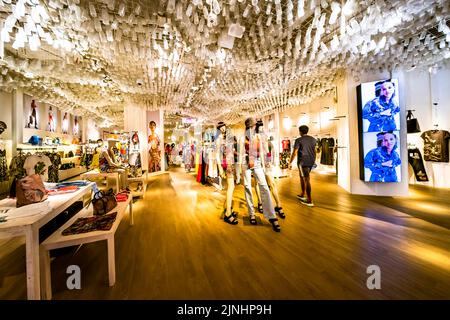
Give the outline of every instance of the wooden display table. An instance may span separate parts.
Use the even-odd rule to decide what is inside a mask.
[[[52,295],[51,280],[50,250],[100,241],[107,240],[108,263],[109,285],[112,286],[115,284],[115,250],[114,235],[126,211],[129,206],[130,221],[130,225],[133,225],[132,199],[132,195],[128,195],[127,202],[118,202],[117,206],[108,213],[117,212],[116,218],[110,230],[106,231],[94,231],[71,235],[62,235],[62,231],[70,226],[79,218],[93,216],[92,207],[83,210],[78,213],[43,242],[40,247],[41,263],[42,273],[41,271],[43,285],[42,296],[43,299],[51,299]]]
[[[37,210],[36,208],[48,205],[48,210],[37,214],[14,218],[14,214],[4,222],[0,223],[0,237],[8,237],[25,236],[26,246],[26,264],[27,286],[27,297],[31,300],[36,300],[40,299],[41,290],[40,275],[39,248],[39,229],[54,218],[63,212],[77,201],[85,196],[91,194],[93,183],[90,183],[88,186],[82,187],[75,192],[71,193],[50,196],[43,202],[23,207],[30,211]],[[15,207],[17,202],[13,199],[5,199],[0,202],[0,209]]]

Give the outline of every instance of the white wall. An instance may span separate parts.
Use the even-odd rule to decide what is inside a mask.
[[[295,137],[299,136],[298,127],[303,124],[308,125],[310,129],[309,134],[312,135],[321,135],[330,134],[330,136],[334,137],[336,133],[336,121],[328,121],[336,115],[336,104],[334,101],[332,96],[324,96],[308,103],[297,106],[280,113],[280,138],[289,137]],[[285,128],[283,122],[285,117],[289,117],[292,122],[292,128]],[[330,109],[326,109],[325,107],[330,107]]]
[[[95,141],[101,138],[100,130],[97,125],[93,120],[89,119],[85,120],[84,118],[83,121],[83,131],[84,129],[83,136],[85,141],[83,142],[87,142],[90,140],[95,140]]]
[[[407,109],[412,109],[416,110],[413,114],[417,117],[422,133],[408,134],[408,143],[414,144],[421,152],[423,158],[423,140],[420,136],[424,131],[435,129],[435,124],[438,124],[437,129],[450,131],[450,69],[446,68],[437,71],[435,74],[431,74],[427,69],[408,71],[404,75],[407,94],[405,98]],[[416,182],[411,166],[409,168],[409,183],[425,185],[436,187],[450,188],[450,163],[424,161],[428,177],[430,182]],[[438,103],[437,107],[433,107],[433,103]]]
[[[13,97],[12,93],[9,93],[0,91],[0,121],[4,121],[8,128],[0,135],[0,147],[5,149],[6,151],[7,164],[9,166],[12,156],[12,135],[13,137],[12,128],[12,113]],[[0,195],[8,192],[10,185],[9,180],[4,182],[0,182]]]
[[[0,121],[1,121],[5,122],[8,128],[4,131],[0,138],[6,140],[11,140],[12,138],[12,111],[13,97],[12,93],[9,93],[0,91]]]
[[[348,77],[345,77],[337,81],[337,116],[345,116],[336,122],[336,135],[338,142],[337,156],[338,160],[338,185],[340,186],[349,192],[351,192],[351,180],[350,173],[351,169],[350,152],[350,143],[349,120],[348,111],[349,113],[349,97],[347,88],[348,84]]]

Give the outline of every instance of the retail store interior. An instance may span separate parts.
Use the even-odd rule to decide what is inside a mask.
[[[450,276],[450,1],[442,0],[161,0],[0,0],[0,300],[98,300],[155,299],[211,300],[386,299],[450,299]]]

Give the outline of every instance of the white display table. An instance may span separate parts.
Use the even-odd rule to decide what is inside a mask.
[[[122,202],[118,202],[117,206],[108,213],[117,212],[116,218],[110,230],[104,231],[92,231],[84,233],[69,235],[62,235],[62,232],[69,227],[79,218],[89,217],[93,216],[92,207],[83,210],[78,213],[43,242],[40,247],[41,261],[41,271],[43,287],[42,288],[42,298],[50,300],[52,296],[51,279],[50,250],[62,248],[105,240],[107,241],[109,285],[112,286],[115,284],[115,244],[114,235],[126,211],[129,206],[130,221],[130,225],[133,225],[132,199],[132,195],[128,195],[127,201]]]
[[[0,209],[9,209],[8,213],[7,222],[0,222],[0,237],[10,237],[25,236],[26,246],[26,263],[27,285],[27,296],[29,300],[40,300],[41,292],[39,250],[39,229],[84,196],[90,194],[94,184],[90,183],[88,186],[82,187],[75,192],[71,193],[50,196],[43,202],[15,209],[16,203],[15,199],[5,199],[0,202]],[[17,211],[17,216],[13,213]]]

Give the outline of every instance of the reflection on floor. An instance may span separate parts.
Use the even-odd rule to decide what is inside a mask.
[[[261,224],[253,226],[248,223],[242,185],[236,187],[234,208],[239,212],[239,224],[233,227],[220,220],[225,191],[217,192],[213,187],[197,184],[193,175],[178,170],[150,179],[145,200],[138,200],[134,205],[135,225],[130,227],[126,217],[116,234],[116,286],[108,287],[106,243],[93,243],[59,257],[52,262],[52,279],[54,299],[411,299],[450,298],[450,229],[450,191],[413,187],[409,198],[384,198],[351,195],[336,186],[336,177],[316,174],[313,177],[313,196],[316,207],[308,208],[298,203],[298,175],[279,180],[279,188],[287,218],[281,221],[282,233],[273,232],[268,222],[260,215]],[[0,248],[0,299],[26,299],[25,262],[25,249],[21,238],[4,241]],[[66,268],[72,264],[80,266],[82,273],[82,289],[69,291],[66,287]],[[371,265],[378,265],[381,271],[381,290],[368,290],[366,283],[369,276],[366,269]]]

